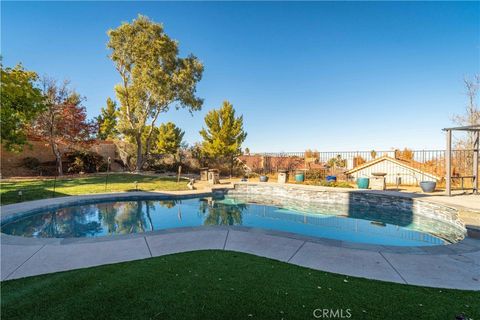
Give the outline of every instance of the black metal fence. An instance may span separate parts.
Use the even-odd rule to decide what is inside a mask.
[[[257,158],[257,162],[252,171],[259,173],[274,174],[280,169],[294,170],[300,168],[304,168],[314,170],[324,170],[325,174],[334,173],[340,173],[357,167],[367,162],[386,156],[401,161],[410,166],[417,169],[444,178],[446,171],[445,162],[446,154],[446,150],[406,150],[352,151],[334,151],[322,152],[316,151],[294,152],[274,152],[252,153],[246,156]],[[473,173],[473,150],[460,149],[458,150],[452,150],[452,177],[470,177]]]

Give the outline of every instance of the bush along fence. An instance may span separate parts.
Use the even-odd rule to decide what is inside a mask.
[[[241,164],[250,172],[261,174],[275,174],[280,170],[287,170],[292,173],[298,170],[306,170],[306,179],[322,180],[328,175],[335,175],[340,180],[347,180],[353,177],[347,174],[354,169],[368,166],[386,159],[403,166],[411,172],[419,172],[415,175],[395,172],[395,166],[385,166],[386,173],[392,176],[402,176],[402,184],[417,184],[417,180],[432,176],[438,178],[438,183],[443,184],[446,173],[445,159],[446,155],[446,150],[388,150],[324,152],[315,151],[295,152],[266,152],[245,154],[239,157]],[[454,184],[467,187],[471,182],[473,158],[474,150],[462,150],[452,150],[452,175]]]

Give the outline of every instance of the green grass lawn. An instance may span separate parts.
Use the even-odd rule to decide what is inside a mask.
[[[317,271],[247,254],[222,251],[198,251],[155,258],[2,282],[1,319],[303,319],[313,319],[313,310],[318,309],[344,309],[344,316],[349,308],[352,319],[452,319],[464,312],[467,318],[479,319],[480,315],[480,292],[428,288],[374,281]]]
[[[54,179],[34,179],[4,180],[0,181],[0,202],[2,205],[25,201],[64,196],[105,192],[105,175],[93,175],[95,176],[75,177],[66,177],[57,179],[55,187],[55,194],[53,191]],[[161,190],[165,191],[180,190],[187,190],[186,181],[177,182],[175,178],[160,177],[131,174],[110,174],[108,178],[107,192],[117,192],[135,190],[135,181],[138,181],[138,189],[146,191]],[[18,191],[22,191],[22,197],[18,197]]]

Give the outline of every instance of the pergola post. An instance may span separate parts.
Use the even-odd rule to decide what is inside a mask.
[[[452,131],[449,129],[447,129],[446,132],[447,137],[446,142],[446,153],[445,157],[446,165],[446,194],[451,197],[451,171],[452,165],[451,167],[452,154],[451,150],[452,144]]]
[[[446,138],[446,147],[445,158],[446,176],[445,174],[446,182],[446,194],[451,197],[452,185],[452,131],[460,131],[472,133],[474,138],[473,145],[473,171],[472,169],[473,184],[472,188],[474,194],[478,194],[479,180],[479,171],[480,143],[480,124],[472,125],[458,127],[444,128],[443,131],[445,131],[447,135]],[[459,176],[461,180],[463,190],[463,179],[467,176]]]
[[[474,134],[473,155],[473,174],[474,178],[473,183],[473,191],[476,195],[478,192],[478,186],[479,182],[478,171],[479,151],[479,142],[480,144],[479,137],[479,131],[475,131]]]

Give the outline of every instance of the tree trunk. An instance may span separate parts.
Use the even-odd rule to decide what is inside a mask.
[[[144,158],[143,160],[142,145],[141,134],[137,134],[136,138],[137,146],[137,160],[136,171],[137,173],[141,172],[143,165]]]
[[[151,230],[149,231],[154,231],[154,227],[152,219],[150,213],[150,209],[149,202],[146,202],[146,214],[149,221]]]
[[[178,172],[178,168],[181,164],[179,160],[179,157],[177,156],[178,152],[173,154],[172,153],[173,159],[173,161],[175,166]]]
[[[55,142],[51,142],[53,152],[56,158],[57,167],[58,175],[61,176],[63,175],[63,169],[61,153],[59,149],[57,144]]]

